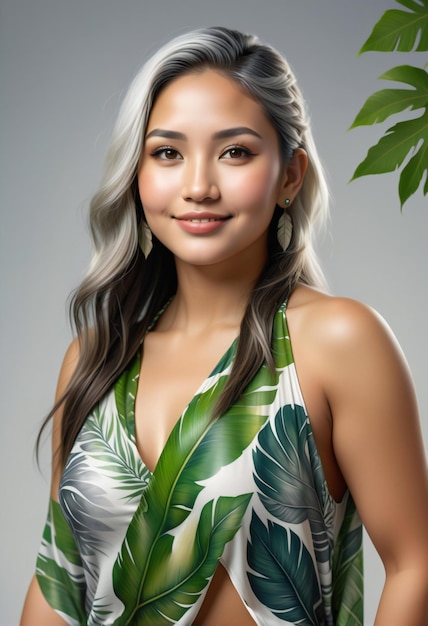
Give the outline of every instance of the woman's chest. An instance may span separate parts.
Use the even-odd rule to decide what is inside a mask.
[[[149,333],[144,343],[140,373],[135,403],[135,434],[138,450],[146,466],[153,471],[173,428],[198,391],[228,351],[236,335],[237,329],[229,329],[206,335],[196,334],[192,337],[186,337],[176,333]]]

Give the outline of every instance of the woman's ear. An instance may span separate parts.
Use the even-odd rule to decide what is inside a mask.
[[[291,204],[301,188],[308,165],[308,159],[306,151],[301,148],[296,149],[292,158],[285,168],[277,201],[278,206],[284,206],[286,198],[288,200],[287,205]]]

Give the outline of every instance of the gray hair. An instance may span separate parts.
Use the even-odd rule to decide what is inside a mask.
[[[130,261],[138,240],[135,206],[135,191],[133,187],[143,147],[145,132],[152,107],[160,91],[178,76],[207,68],[216,69],[242,86],[259,102],[278,135],[282,158],[286,164],[292,157],[296,148],[302,148],[307,152],[309,163],[303,185],[293,204],[292,214],[295,246],[298,251],[295,269],[308,284],[324,287],[324,280],[313,251],[311,239],[314,223],[326,215],[328,199],[326,182],[309,126],[305,104],[293,73],[283,57],[271,46],[261,43],[257,37],[221,27],[196,30],[180,36],[165,45],[143,66],[131,85],[121,108],[107,158],[104,179],[91,204],[91,223],[95,244],[95,255],[87,278],[97,284],[110,280],[111,274],[122,270]]]

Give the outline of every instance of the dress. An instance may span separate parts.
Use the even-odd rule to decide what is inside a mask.
[[[40,587],[50,605],[71,625],[155,626],[162,624],[192,625],[220,560],[257,625],[267,626],[298,624],[362,626],[362,526],[349,491],[339,504],[333,500],[326,483],[294,367],[284,304],[275,315],[273,348],[276,370],[273,374],[263,365],[238,401],[216,421],[208,415],[227,379],[236,347],[236,340],[198,391],[174,427],[153,473],[146,468],[136,448],[134,432],[134,406],[140,366],[140,353],[87,418],[66,463],[59,490],[59,503],[51,500],[36,570]]]

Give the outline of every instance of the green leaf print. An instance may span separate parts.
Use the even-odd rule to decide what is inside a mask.
[[[295,624],[320,624],[319,615],[322,611],[321,597],[317,578],[313,562],[309,552],[300,539],[292,530],[284,528],[268,520],[267,528],[254,512],[250,529],[251,537],[251,542],[248,546],[247,556],[249,565],[252,571],[247,574],[253,591],[262,604],[266,605],[280,619]]]
[[[222,376],[217,366],[215,376],[207,380],[200,393],[196,395],[175,426],[161,455],[144,495],[145,502],[139,506],[131,522],[113,571],[113,582],[116,595],[122,600],[125,610],[114,626],[168,623],[164,615],[177,615],[197,601],[209,578],[214,572],[225,545],[237,530],[250,498],[249,494],[226,498],[219,498],[217,502],[206,504],[199,519],[189,518],[197,497],[204,488],[201,483],[216,474],[222,467],[235,461],[255,438],[267,418],[267,408],[277,376],[262,368],[247,393],[223,416],[213,421],[211,417],[213,407],[227,380],[227,374]],[[175,556],[173,530],[183,524],[177,537],[186,529],[191,528],[185,554],[179,560]],[[228,358],[223,360],[223,373],[230,363],[233,353],[229,351]]]
[[[287,405],[276,414],[273,426],[270,421],[259,434],[257,447],[253,454],[255,470],[255,480],[260,492],[260,499],[267,510],[275,517],[287,523],[298,524],[308,520],[311,527],[317,561],[322,563],[329,560],[332,541],[325,529],[325,520],[328,516],[328,509],[335,506],[328,494],[325,485],[325,479],[305,411],[303,407]]]
[[[286,318],[286,304],[284,303],[278,311],[274,318],[273,331],[272,351],[274,358],[276,368],[281,369],[286,367],[294,362],[291,346]]]
[[[353,500],[349,500],[344,519],[337,542],[339,547],[334,554],[333,567],[333,609],[337,626],[361,626],[363,611],[363,555],[361,545],[362,526]]]
[[[115,480],[117,489],[124,492],[124,497],[129,500],[140,498],[147,483],[149,472],[142,463],[131,442],[126,432],[122,429],[115,416],[96,408],[87,420],[79,438],[81,449],[96,461],[102,471],[108,472],[110,477]],[[85,473],[85,461],[83,457],[81,471],[67,472],[75,475]],[[70,463],[80,464],[79,455],[70,455]]]
[[[251,498],[251,494],[230,498],[221,496],[217,501],[213,511],[214,501],[208,502],[203,508],[193,541],[179,556],[180,561],[178,567],[169,567],[173,560],[173,538],[169,535],[163,535],[163,542],[158,542],[153,553],[152,566],[147,575],[148,583],[145,588],[139,609],[131,623],[136,626],[151,626],[155,624],[177,622],[195,602],[215,570],[226,543],[231,540],[239,528],[246,509]]]
[[[128,369],[124,371],[115,384],[114,388],[115,402],[120,422],[125,431],[127,431],[132,441],[135,443],[135,400],[139,375],[141,364],[141,356],[139,352],[136,357],[130,365]]]
[[[54,609],[60,611],[80,624],[86,624],[86,615],[83,609],[84,603],[84,587],[76,584],[71,578],[69,573],[66,569],[61,567],[53,560],[39,555],[37,562],[37,578],[41,590],[49,605]]]
[[[63,553],[67,561],[75,565],[81,566],[81,558],[74,537],[68,524],[64,517],[59,503],[52,499],[50,501],[50,517],[54,531],[56,547]]]
[[[86,624],[86,615],[84,611],[84,602],[86,589],[80,557],[70,528],[63,518],[59,503],[51,499],[47,520],[43,536],[43,544],[52,545],[62,552],[61,559],[67,567],[61,567],[56,560],[46,557],[42,552],[37,556],[36,573],[38,582],[43,594],[50,605],[56,610],[60,611],[74,620],[79,624]]]

